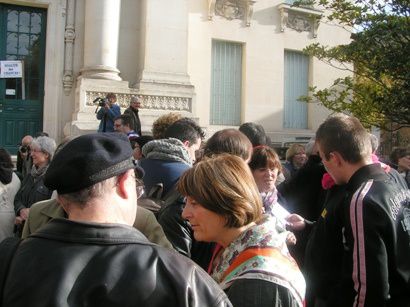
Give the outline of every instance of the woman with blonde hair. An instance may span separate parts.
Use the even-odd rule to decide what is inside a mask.
[[[285,175],[285,180],[288,180],[293,177],[296,173],[307,161],[307,156],[306,154],[304,145],[295,143],[297,144],[292,144],[286,152],[286,161],[284,165],[283,171],[284,177]]]
[[[189,221],[193,230],[195,239],[199,241],[217,242],[222,248],[215,252],[208,271],[226,292],[235,307],[258,306],[303,306],[305,287],[305,281],[296,263],[290,255],[286,243],[287,233],[279,233],[276,229],[276,222],[274,217],[262,214],[262,204],[258,190],[249,168],[241,158],[227,154],[222,154],[212,158],[206,158],[184,173],[178,184],[178,189],[186,198],[186,205],[181,216]]]

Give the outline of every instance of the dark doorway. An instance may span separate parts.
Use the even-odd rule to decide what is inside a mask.
[[[31,7],[0,4],[0,60],[16,60],[23,61],[24,77],[24,83],[22,78],[0,78],[0,146],[5,148],[13,154],[17,152],[18,144],[23,136],[29,134],[34,136],[37,132],[42,131],[43,111],[44,87],[45,48],[46,26],[46,9],[35,8]],[[24,89],[22,89],[22,84],[24,84]]]

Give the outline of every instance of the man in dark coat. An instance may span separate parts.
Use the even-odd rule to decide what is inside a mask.
[[[131,96],[130,106],[124,111],[124,115],[127,115],[131,117],[131,120],[130,129],[134,131],[140,136],[142,135],[141,130],[141,124],[139,116],[139,109],[141,106],[141,101],[140,97],[136,96]]]
[[[143,170],[134,166],[132,159],[132,149],[126,136],[108,133],[82,135],[71,141],[57,153],[46,174],[45,183],[50,189],[57,190],[59,202],[68,216],[68,219],[54,219],[22,242],[14,254],[9,268],[0,273],[0,282],[5,279],[1,302],[6,306],[151,306],[232,306],[225,294],[211,278],[190,260],[167,249],[151,243],[137,230],[133,226],[137,210],[136,178],[142,178]],[[3,242],[0,246],[0,268],[4,266],[5,246]]]

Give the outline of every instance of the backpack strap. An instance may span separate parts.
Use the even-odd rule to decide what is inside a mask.
[[[3,240],[0,245],[0,305],[2,305],[3,299],[3,293],[13,258],[13,257],[19,246],[22,240],[16,237],[11,237]]]

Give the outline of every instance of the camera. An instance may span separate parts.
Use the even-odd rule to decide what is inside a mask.
[[[19,149],[20,153],[26,154],[24,153],[30,153],[30,147],[26,145],[22,145],[22,147],[21,145]]]
[[[97,97],[93,102],[93,103],[97,103],[98,101],[98,106],[100,107],[104,107],[107,103],[108,105],[108,99],[106,98]]]

